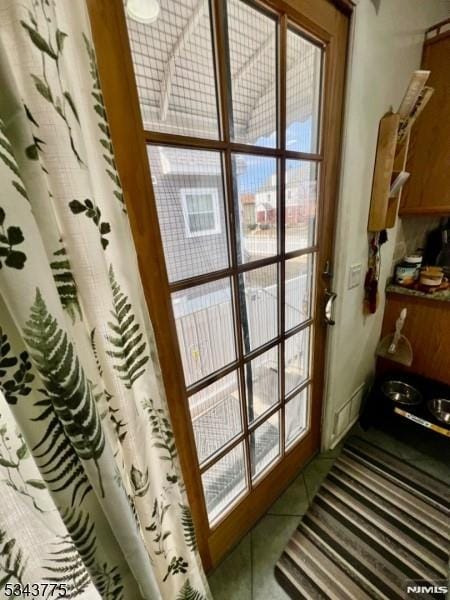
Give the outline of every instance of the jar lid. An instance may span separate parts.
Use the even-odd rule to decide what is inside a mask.
[[[407,263],[414,264],[421,264],[423,256],[415,254],[417,255],[413,255],[405,256],[403,260]]]
[[[428,266],[421,269],[421,273],[427,276],[435,277],[439,277],[443,275],[443,271],[442,267],[436,266]]]

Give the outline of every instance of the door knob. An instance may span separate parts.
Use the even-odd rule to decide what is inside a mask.
[[[333,305],[336,298],[337,294],[328,290],[325,290],[325,299],[324,318],[326,325],[335,325],[335,321],[332,317],[333,313]]]

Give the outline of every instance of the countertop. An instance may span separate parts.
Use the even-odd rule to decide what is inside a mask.
[[[445,301],[450,302],[450,288],[441,291],[437,291],[433,293],[426,293],[413,289],[394,284],[390,280],[386,288],[386,292],[391,293],[400,294],[422,298],[427,300],[436,301]]]

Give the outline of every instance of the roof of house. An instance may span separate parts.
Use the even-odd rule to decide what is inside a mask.
[[[160,0],[160,13],[156,21],[150,24],[138,23],[128,18],[127,22],[142,113],[146,129],[160,131],[213,138],[218,138],[217,107],[213,67],[209,2],[205,0]],[[275,125],[276,86],[275,63],[276,41],[276,22],[240,0],[228,0],[228,24],[235,138],[241,142],[254,141],[261,136],[271,136]],[[296,35],[295,52],[288,54],[287,100],[295,103],[297,120],[307,120],[312,113],[313,93],[311,83],[317,55],[316,46]]]
[[[240,203],[243,204],[254,204],[255,202],[255,195],[251,193],[245,193],[240,196]]]

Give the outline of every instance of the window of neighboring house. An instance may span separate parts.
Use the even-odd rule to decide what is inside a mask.
[[[187,237],[194,237],[221,233],[218,191],[214,188],[185,188],[180,190]]]

